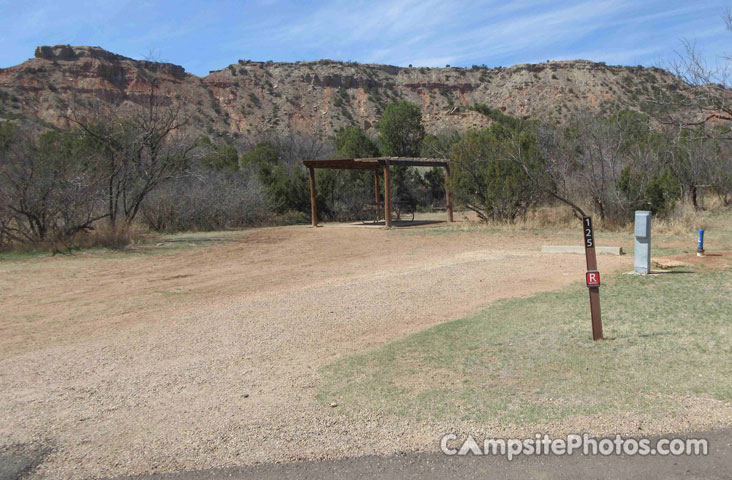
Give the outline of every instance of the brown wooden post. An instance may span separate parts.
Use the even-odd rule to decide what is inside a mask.
[[[318,226],[318,219],[316,197],[315,170],[313,167],[309,167],[310,179],[310,190],[311,212],[311,219],[313,228]]]
[[[450,170],[449,165],[445,165],[445,187],[446,203],[446,207],[448,222],[454,222],[453,216],[453,212],[449,187],[449,180]]]
[[[384,166],[384,207],[385,223],[387,228],[391,228],[391,207],[390,184],[390,166],[387,162]]]
[[[583,233],[585,245],[587,273],[587,281],[589,293],[591,316],[593,340],[598,340],[603,339],[603,331],[601,318],[601,314],[599,290],[599,273],[597,270],[597,264],[593,230],[591,217],[583,217]],[[591,286],[590,279],[598,281],[596,286]]]
[[[378,170],[374,170],[374,190],[375,202],[376,218],[376,222],[380,221],[379,220],[380,212],[379,202],[380,198],[379,185],[379,174]]]

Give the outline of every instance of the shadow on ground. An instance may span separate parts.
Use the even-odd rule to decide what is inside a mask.
[[[12,444],[14,445],[0,446],[0,480],[18,480],[24,478],[33,472],[36,467],[41,464],[45,457],[50,453],[51,449],[47,447],[37,445],[21,444]]]
[[[392,228],[402,228],[426,226],[445,224],[449,223],[442,220],[415,220],[411,221],[407,220],[396,220],[392,222]],[[383,220],[378,222],[372,221],[365,221],[355,222],[348,224],[352,226],[367,227],[385,227],[385,223]]]

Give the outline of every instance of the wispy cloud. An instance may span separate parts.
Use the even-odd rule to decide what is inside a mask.
[[[134,1],[130,0],[28,0],[24,2],[0,0],[0,39],[5,47],[0,53],[0,65],[11,65],[30,55],[35,45],[49,43],[97,44],[129,56],[138,56],[153,47],[164,57],[202,74],[242,58],[289,61],[328,58],[375,63],[424,66],[485,64],[506,65],[541,59],[573,58],[577,55],[610,63],[653,63],[659,57],[672,55],[681,38],[697,39],[715,56],[726,44],[726,35],[720,16],[726,4],[720,0],[644,0],[555,1],[551,0],[478,0],[470,2],[455,0],[337,0],[308,1],[282,0],[209,0],[206,4],[193,0]]]

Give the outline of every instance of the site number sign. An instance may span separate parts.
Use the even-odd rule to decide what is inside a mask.
[[[583,234],[586,257],[586,283],[589,290],[590,309],[591,313],[593,340],[599,340],[603,338],[601,315],[599,292],[600,280],[600,276],[597,265],[592,218],[588,216],[582,218],[583,230]]]
[[[583,220],[584,228],[585,248],[594,248],[594,237],[591,217],[585,217]]]

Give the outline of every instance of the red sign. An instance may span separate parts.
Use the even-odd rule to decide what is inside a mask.
[[[588,287],[599,287],[600,285],[600,275],[598,271],[594,270],[590,271],[586,271],[586,283]]]

